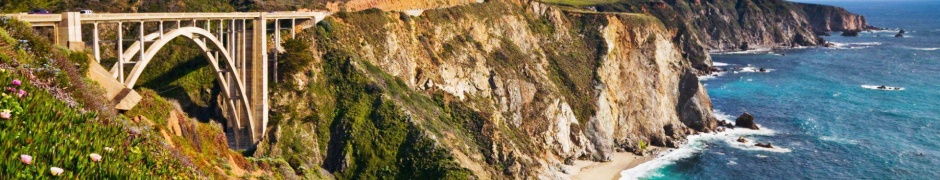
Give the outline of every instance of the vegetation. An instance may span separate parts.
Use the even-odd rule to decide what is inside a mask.
[[[288,79],[292,79],[292,76],[306,69],[309,69],[310,64],[314,61],[314,56],[310,49],[312,40],[304,38],[305,39],[292,39],[286,40],[282,46],[285,51],[279,54],[277,61],[279,78],[277,82],[284,82]]]
[[[0,23],[0,34],[4,40],[0,42],[0,85],[5,88],[0,95],[0,123],[0,149],[4,149],[0,154],[0,179],[49,178],[58,170],[63,170],[59,176],[71,179],[122,179],[134,177],[178,178],[192,176],[194,172],[176,157],[164,150],[161,142],[149,133],[146,128],[115,115],[101,100],[96,87],[87,83],[80,73],[88,62],[87,55],[68,52],[51,46],[48,41],[32,33],[28,25],[14,20],[2,19]],[[80,89],[75,91],[67,89]]]

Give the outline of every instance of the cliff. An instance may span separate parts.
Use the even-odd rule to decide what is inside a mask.
[[[832,31],[861,31],[870,29],[874,27],[867,24],[864,16],[859,15],[848,12],[845,8],[824,5],[796,3],[805,13],[808,18],[809,16],[809,21],[812,26],[813,31],[818,34],[827,34]]]
[[[567,11],[539,3],[501,2],[497,1],[424,11],[420,16],[374,10],[335,14],[302,35],[300,42],[290,43],[285,52],[308,51],[315,57],[285,56],[285,62],[308,58],[309,64],[299,64],[300,70],[282,81],[273,96],[275,127],[270,138],[260,145],[256,156],[286,159],[298,174],[314,174],[342,179],[375,177],[385,175],[403,178],[475,176],[482,179],[519,178],[560,178],[565,170],[560,167],[576,159],[607,161],[615,151],[642,152],[647,144],[676,147],[688,135],[698,131],[709,132],[715,125],[707,93],[697,80],[689,63],[683,59],[679,46],[672,41],[674,35],[655,17],[640,14]],[[302,42],[312,42],[306,49]]]
[[[566,178],[573,160],[610,161],[613,152],[645,153],[647,145],[675,147],[691,134],[713,130],[715,123],[708,94],[695,76],[711,67],[710,51],[820,44],[821,40],[812,32],[818,17],[829,29],[861,27],[848,12],[821,7],[812,13],[803,5],[775,0],[731,0],[604,3],[583,8],[553,6],[531,1],[493,1],[469,4],[474,1],[450,0],[416,2],[392,0],[321,1],[317,0],[231,1],[227,3],[171,3],[147,0],[133,4],[110,2],[72,2],[98,5],[110,3],[119,5],[92,7],[118,11],[228,11],[254,9],[278,10],[310,8],[365,10],[358,12],[339,12],[301,33],[297,39],[285,39],[278,61],[278,79],[272,82],[270,130],[257,149],[239,153],[227,149],[220,125],[212,122],[217,117],[219,94],[214,80],[200,54],[181,41],[159,56],[163,59],[142,78],[141,88],[153,88],[138,109],[114,115],[116,121],[128,126],[106,126],[108,147],[144,136],[144,146],[124,145],[117,150],[134,153],[120,162],[149,162],[123,171],[117,163],[108,166],[119,175],[160,177],[193,176],[218,178],[255,177],[322,179],[553,179]],[[172,104],[158,96],[181,100],[179,110],[165,112]],[[93,171],[76,169],[75,177],[95,177]],[[103,142],[82,150],[100,150]],[[20,165],[10,160],[3,169]],[[12,39],[0,43],[13,49]],[[407,14],[382,10],[409,10]],[[85,157],[75,152],[68,157]],[[199,115],[189,120],[186,114]]]
[[[755,49],[801,46],[814,46],[825,42],[815,34],[821,31],[860,30],[867,27],[864,17],[850,13],[844,9],[830,6],[801,4],[778,0],[710,0],[706,1],[698,0],[689,1],[677,0],[665,1],[628,1],[590,6],[585,8],[603,12],[630,12],[648,14],[655,16],[664,22],[668,29],[677,34],[673,42],[680,45],[685,57],[699,70],[707,70],[711,63],[708,52],[735,51]]]

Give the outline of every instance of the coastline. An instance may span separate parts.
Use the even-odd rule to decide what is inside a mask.
[[[644,163],[654,160],[662,152],[663,152],[669,148],[661,147],[650,147],[650,153],[644,156],[641,156],[626,152],[614,152],[610,162],[597,162],[586,160],[576,160],[574,165],[566,165],[566,168],[571,169],[570,179],[581,180],[600,180],[621,179],[621,172],[638,166]]]

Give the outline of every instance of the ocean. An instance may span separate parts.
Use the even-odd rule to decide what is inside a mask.
[[[940,179],[940,1],[807,1],[817,3],[839,6],[866,16],[869,23],[878,27],[907,30],[906,38],[895,38],[896,30],[878,31],[862,33],[860,37],[840,37],[838,32],[825,39],[838,45],[832,48],[818,47],[788,50],[769,53],[713,55],[714,62],[726,69],[741,67],[766,68],[769,72],[747,72],[749,68],[736,73],[732,72],[700,79],[706,86],[719,118],[732,121],[743,112],[752,113],[762,130],[744,130],[740,128],[723,133],[691,136],[688,143],[638,167],[621,172],[623,179]],[[753,147],[754,142],[770,142],[777,148],[771,149]],[[883,85],[903,88],[903,90],[888,91],[876,88]],[[736,142],[737,137],[745,137],[749,142],[745,144]]]

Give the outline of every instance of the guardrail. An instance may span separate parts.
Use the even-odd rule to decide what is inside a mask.
[[[244,12],[222,13],[109,13],[87,14],[80,14],[81,23],[88,23],[104,21],[149,21],[172,20],[192,20],[221,19],[250,19],[260,17],[263,15],[268,19],[311,18],[309,19],[322,18],[331,14],[331,12],[291,12]],[[14,18],[33,23],[43,23],[58,22],[62,21],[62,14],[28,14],[22,13],[20,14],[0,14],[0,16],[4,16]]]

